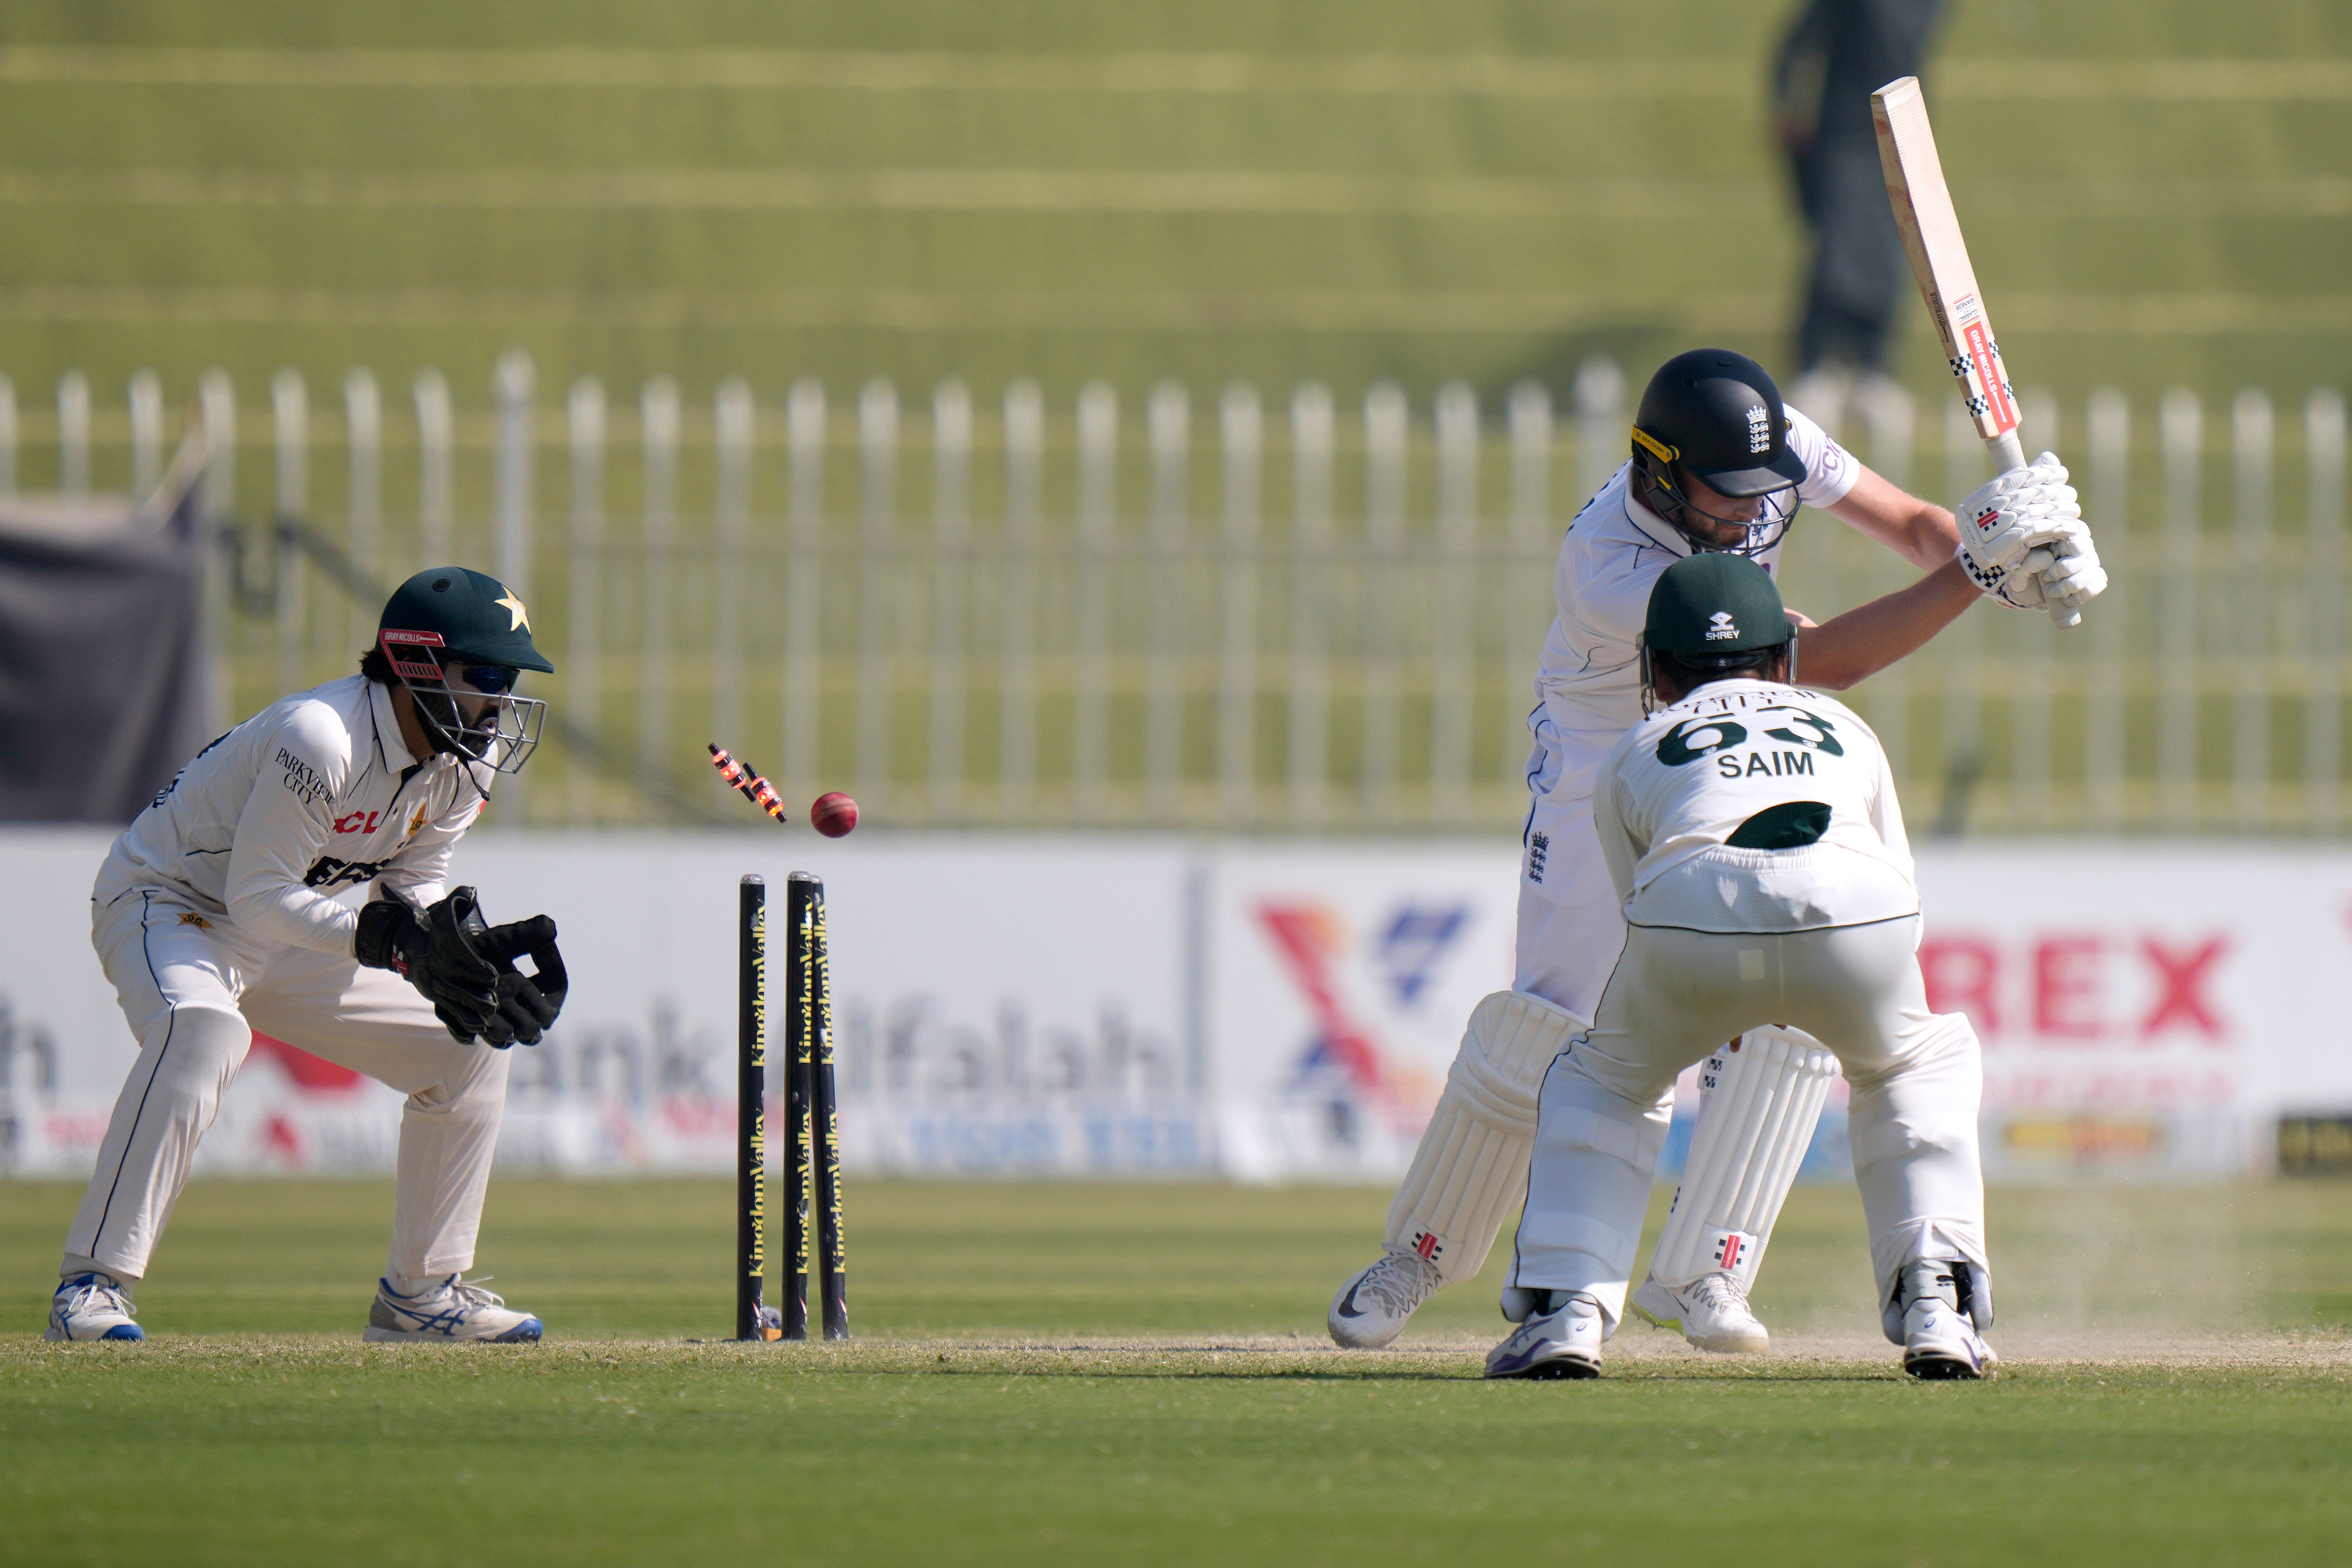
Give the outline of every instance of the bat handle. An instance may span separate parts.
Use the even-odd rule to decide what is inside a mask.
[[[1992,458],[1997,474],[2026,466],[2026,458],[2017,430],[2012,429],[1997,437],[1985,438],[1985,443]]]

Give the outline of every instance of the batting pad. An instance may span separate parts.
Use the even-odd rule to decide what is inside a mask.
[[[1524,1196],[1542,1077],[1570,1038],[1589,1026],[1586,1021],[1538,997],[1513,991],[1489,994],[1475,1008],[1447,1082],[1389,1213],[1386,1245],[1393,1250],[1416,1252],[1436,1267],[1443,1285],[1474,1277],[1487,1258],[1504,1217]]]
[[[1839,1064],[1832,1053],[1801,1031],[1770,1027],[1752,1030],[1709,1058],[1702,1073],[1706,1087],[1684,1177],[1654,1255],[1651,1274],[1664,1285],[1679,1289],[1709,1272],[1727,1272],[1744,1289],[1751,1285],[1780,1212],[1804,1157]]]

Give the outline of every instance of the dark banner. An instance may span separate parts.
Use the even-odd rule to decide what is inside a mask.
[[[202,534],[191,485],[165,517],[140,512],[128,501],[0,499],[0,821],[128,823],[207,741],[208,676],[201,636]]]

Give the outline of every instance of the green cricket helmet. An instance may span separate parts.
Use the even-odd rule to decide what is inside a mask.
[[[377,643],[395,678],[413,698],[418,716],[436,749],[517,773],[538,743],[546,709],[545,701],[517,696],[514,688],[523,669],[552,674],[553,668],[533,645],[526,606],[519,596],[493,577],[461,567],[446,566],[419,572],[395,589],[380,617]],[[487,698],[470,721],[460,704]]]
[[[1640,645],[1641,682],[1645,714],[1656,706],[1651,668],[1654,656],[1663,654],[1685,669],[1705,672],[1752,668],[1759,657],[1784,647],[1788,650],[1787,680],[1795,679],[1796,634],[1770,574],[1739,552],[1706,552],[1673,562],[1659,577],[1649,599]]]
[[[390,596],[380,620],[380,630],[433,634],[431,645],[444,649],[444,658],[552,673],[553,668],[533,646],[527,610],[521,600],[493,577],[463,567],[430,568],[409,578]]]

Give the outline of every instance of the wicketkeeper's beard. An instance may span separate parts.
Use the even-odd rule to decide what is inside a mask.
[[[457,706],[457,696],[445,696],[442,715],[452,715],[457,723],[436,727],[443,732],[436,738],[436,747],[470,764],[479,763],[497,773],[518,773],[539,747],[539,732],[549,716],[546,701],[532,696],[517,696],[510,690],[482,698],[482,709],[469,724]]]
[[[457,757],[463,763],[486,764],[498,773],[518,773],[537,744],[546,705],[542,700],[507,694],[480,696],[481,706],[472,721],[466,721],[458,694],[448,690],[421,690],[405,681],[422,728],[436,752]]]
[[[490,744],[496,739],[494,704],[486,701],[469,723],[457,697],[447,692],[419,691],[412,685],[409,689],[423,729],[436,752],[468,761],[480,761],[488,754]]]

